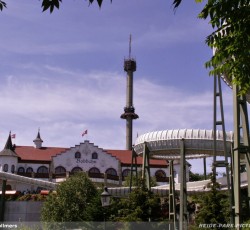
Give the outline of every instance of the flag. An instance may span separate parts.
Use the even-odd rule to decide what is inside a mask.
[[[16,138],[16,134],[12,134],[11,137],[12,138]]]
[[[87,130],[86,130],[82,133],[82,137],[87,134]]]

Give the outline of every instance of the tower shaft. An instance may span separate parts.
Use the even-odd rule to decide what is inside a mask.
[[[133,106],[133,73],[132,71],[128,71],[127,74],[127,85],[126,96],[127,94],[126,103],[126,107],[129,107]]]
[[[128,150],[132,150],[132,145],[133,135],[132,137],[133,129],[133,119],[136,119],[140,117],[135,113],[135,109],[133,106],[133,72],[137,71],[136,70],[136,62],[134,59],[130,58],[129,59],[125,59],[124,64],[124,69],[127,73],[127,78],[126,97],[126,107],[124,107],[124,112],[121,116],[122,119],[126,119],[126,149]]]

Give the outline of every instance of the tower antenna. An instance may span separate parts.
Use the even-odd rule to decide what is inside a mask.
[[[129,44],[129,60],[131,57],[131,45],[132,39],[132,35],[130,33]]]

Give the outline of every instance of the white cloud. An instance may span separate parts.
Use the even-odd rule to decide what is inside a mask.
[[[25,145],[32,145],[39,126],[45,146],[61,146],[70,147],[84,140],[81,136],[82,130],[89,129],[88,139],[103,148],[123,149],[125,145],[125,121],[120,119],[125,103],[126,79],[116,61],[120,57],[127,53],[129,33],[133,34],[133,54],[140,56],[141,63],[147,63],[148,54],[156,64],[162,62],[159,66],[164,76],[176,76],[170,80],[171,84],[160,85],[146,80],[141,76],[134,81],[134,105],[140,118],[134,121],[134,136],[150,131],[166,129],[193,128],[212,129],[213,115],[213,93],[211,89],[196,92],[195,87],[201,87],[196,81],[193,88],[185,87],[186,75],[178,76],[165,67],[162,58],[169,60],[180,55],[188,60],[179,67],[186,70],[187,76],[190,71],[190,63],[197,63],[197,58],[207,60],[210,55],[199,46],[195,52],[203,55],[199,57],[185,50],[184,45],[189,46],[192,42],[195,46],[204,42],[205,37],[209,32],[209,26],[203,21],[196,19],[196,14],[192,5],[187,1],[175,16],[169,4],[162,0],[157,3],[144,0],[108,3],[100,10],[96,5],[89,7],[82,1],[77,2],[64,1],[61,9],[50,16],[49,12],[41,13],[40,3],[35,1],[31,3],[23,0],[14,3],[10,1],[7,9],[0,13],[1,23],[1,41],[0,46],[1,54],[0,115],[0,147],[4,146],[9,130],[17,134],[16,144]],[[232,125],[232,105],[231,90],[227,89],[224,98],[225,114],[228,130]],[[151,65],[139,67],[153,70],[147,79],[154,79],[158,82],[162,82],[154,71],[154,67]],[[169,48],[175,50],[175,54],[168,52]],[[137,74],[141,74],[139,68]],[[190,82],[194,79],[189,77]]]
[[[64,146],[69,147],[76,144],[82,140],[80,135],[83,129],[89,129],[89,139],[99,146],[107,148],[124,148],[125,144],[125,121],[119,118],[125,104],[126,79],[122,76],[116,73],[106,72],[92,72],[88,73],[80,72],[75,72],[61,67],[45,66],[47,75],[42,78],[29,76],[8,76],[5,84],[0,87],[0,93],[1,101],[0,103],[2,130],[0,135],[2,146],[10,129],[17,133],[17,138],[18,144],[23,144],[27,145],[31,144],[39,127],[41,128],[42,137],[46,140],[45,145],[60,146]],[[144,79],[134,81],[134,88],[135,92],[134,103],[136,110],[140,118],[134,121],[134,136],[137,132],[140,134],[154,130],[186,128],[207,128],[212,127],[212,92],[205,92],[201,94],[181,91],[174,87],[168,87],[154,84]],[[59,77],[65,74],[70,75],[70,78]]]

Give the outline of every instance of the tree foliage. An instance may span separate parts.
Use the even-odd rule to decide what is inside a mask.
[[[210,18],[210,22],[215,31],[207,37],[206,42],[209,46],[215,50],[214,56],[206,63],[206,67],[213,68],[210,72],[211,75],[224,75],[234,84],[238,85],[242,94],[247,93],[250,89],[250,4],[249,0],[208,0],[208,2],[198,17],[205,19]]]
[[[223,191],[219,191],[219,187],[217,183],[216,186],[211,186],[211,191],[200,194],[193,197],[193,201],[201,207],[195,217],[195,222],[196,226],[199,226],[199,224],[210,224],[217,227],[210,227],[206,229],[217,229],[218,224],[226,224],[230,223],[230,209],[229,200],[227,192]]]
[[[88,178],[86,174],[82,172],[80,172],[60,184],[55,194],[51,193],[48,197],[42,208],[42,220],[46,222],[71,222],[75,221],[79,222],[86,221],[94,221],[102,220],[101,208],[100,193],[95,186],[92,181]]]
[[[138,179],[141,176],[142,172],[140,170],[138,173],[138,178],[137,178],[135,174],[132,175],[132,186],[137,186],[138,184]],[[157,186],[157,182],[155,177],[150,177],[150,186],[152,187]],[[124,186],[129,187],[130,185],[130,175],[128,175],[125,179]],[[141,180],[140,178],[139,181]]]
[[[205,176],[198,173],[193,173],[190,169],[189,174],[189,180],[190,182],[195,181],[200,181],[205,179]]]
[[[55,8],[59,9],[60,5],[62,2],[62,0],[43,0],[42,3],[41,8],[42,6],[43,11],[49,10],[50,12],[51,14]],[[5,1],[0,0],[0,8],[1,12],[4,8],[7,8],[7,5]],[[95,1],[98,3],[98,4],[100,8],[103,2],[103,0],[92,0],[88,0],[89,4],[91,4]],[[111,2],[113,1],[111,0],[110,0]]]
[[[2,11],[4,7],[5,9],[7,7],[6,3],[0,0],[0,10]]]
[[[215,51],[212,57],[205,65],[207,68],[211,68],[210,75],[224,75],[225,78],[233,84],[239,86],[241,94],[249,93],[250,89],[250,4],[249,0],[207,0],[205,6],[199,15],[199,18],[204,19],[209,19],[214,30],[206,39],[206,43]],[[182,0],[174,0],[173,4],[175,9],[181,4]],[[196,2],[202,2],[205,0],[196,0]]]
[[[143,181],[139,179],[139,186],[133,189],[127,198],[122,198],[118,200],[113,199],[112,203],[110,207],[110,214],[111,212],[110,220],[114,221],[127,222],[148,221],[149,219],[150,218],[155,219],[153,218],[158,218],[160,215],[160,200],[158,196],[149,191],[148,190],[145,186]]]

